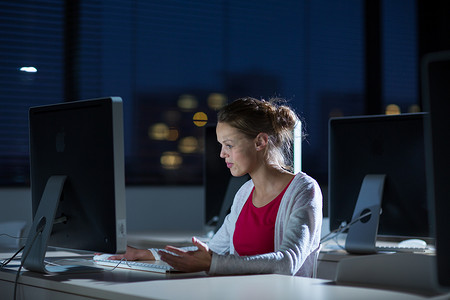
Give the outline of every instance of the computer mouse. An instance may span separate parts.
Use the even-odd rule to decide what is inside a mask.
[[[408,239],[401,241],[398,245],[399,247],[414,248],[424,248],[428,245],[427,244],[424,240],[418,239]]]

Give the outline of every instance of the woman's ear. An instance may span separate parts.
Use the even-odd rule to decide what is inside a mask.
[[[268,134],[266,133],[259,133],[255,139],[255,146],[257,151],[264,150],[268,143]]]

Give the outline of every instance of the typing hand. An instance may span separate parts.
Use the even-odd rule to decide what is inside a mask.
[[[193,244],[199,249],[195,251],[187,251],[171,246],[166,246],[165,249],[169,251],[174,253],[175,255],[169,253],[165,251],[159,251],[158,253],[163,261],[167,262],[171,266],[180,271],[186,272],[190,272],[209,271],[210,266],[211,264],[212,254],[207,245],[196,238],[194,236],[192,239]]]
[[[110,260],[120,260],[124,259],[129,261],[142,260],[155,260],[155,259],[150,251],[145,249],[138,249],[133,247],[127,246],[126,252],[125,254],[113,255],[108,258]]]

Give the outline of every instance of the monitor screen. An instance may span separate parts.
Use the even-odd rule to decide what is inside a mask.
[[[370,174],[384,174],[385,178],[381,204],[381,212],[378,229],[378,236],[382,236],[399,238],[408,237],[426,238],[430,237],[430,225],[428,221],[428,207],[426,197],[425,162],[423,121],[425,113],[412,114],[348,117],[330,119],[329,126],[329,208],[330,230],[335,230],[344,222],[348,224],[351,220],[364,177]]]
[[[450,119],[448,115],[450,111],[450,51],[427,54],[423,61],[422,72],[423,101],[424,108],[429,114],[425,124],[427,177],[428,197],[432,212],[431,217],[434,217],[436,245],[437,269],[437,275],[440,286],[450,287],[450,240],[449,236],[450,228],[450,223],[448,220],[448,215],[450,211],[450,182],[448,173],[450,168],[450,136],[449,132],[450,126]]]
[[[34,107],[29,109],[31,186],[33,218],[33,223],[24,253],[30,251],[30,257],[34,255],[42,256],[48,246],[81,250],[112,253],[124,252],[126,248],[126,229],[123,124],[122,99],[118,97],[105,98],[61,103],[53,105]],[[24,265],[28,270],[35,267]],[[34,249],[41,243],[40,249]]]

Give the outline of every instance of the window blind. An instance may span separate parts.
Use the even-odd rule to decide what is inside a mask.
[[[63,92],[63,18],[63,1],[39,0],[34,1],[14,0],[14,1],[0,1],[0,127],[0,184],[21,184],[28,183],[29,170],[28,155],[28,107],[61,101]]]

